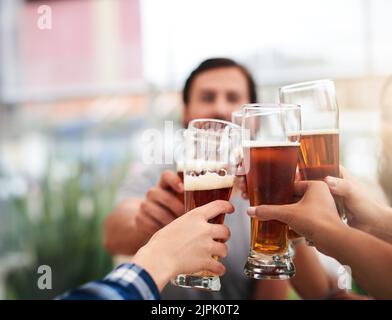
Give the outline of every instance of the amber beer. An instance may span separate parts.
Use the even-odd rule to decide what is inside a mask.
[[[177,169],[177,174],[180,179],[181,179],[182,183],[184,182],[184,175],[183,171],[178,171]]]
[[[216,200],[223,200],[228,201],[230,197],[234,182],[235,175],[225,174],[225,169],[213,170],[207,170],[205,169],[200,171],[187,171],[187,176],[186,174],[184,183],[185,193],[185,213],[197,207],[202,206]],[[224,214],[222,214],[209,221],[213,223],[223,223],[224,218]]]
[[[302,180],[321,180],[328,176],[339,177],[339,134],[338,130],[327,130],[321,131],[310,131],[301,133],[301,153],[299,165],[299,170]]]
[[[184,167],[183,162],[177,162],[176,169],[178,177],[181,179],[182,183],[184,183]],[[177,193],[177,197],[184,205],[184,194],[180,193]]]
[[[293,142],[272,144],[260,144],[256,141],[252,141],[252,145],[244,146],[244,156],[248,158],[249,168],[247,171],[247,185],[251,206],[257,206],[265,204],[270,204],[279,205],[293,203],[295,173],[298,160],[299,147],[299,143]],[[277,254],[286,252],[288,247],[288,225],[275,220],[263,221],[251,218],[251,246],[254,251],[264,254]]]
[[[188,169],[185,178],[185,212],[187,212],[216,200],[223,200],[228,201],[230,197],[234,182],[234,175],[224,174],[225,169],[213,171],[209,170],[193,171],[189,172]],[[210,223],[221,224],[223,223],[225,215],[221,214],[209,221]],[[205,271],[196,272],[195,275],[204,277],[215,276],[211,272]]]
[[[305,131],[301,133],[301,149],[299,165],[299,171],[302,180],[322,180],[327,176],[340,177],[339,162],[339,131],[335,129],[329,130]],[[339,198],[335,197],[335,201],[340,215],[344,214],[344,208],[342,200]]]

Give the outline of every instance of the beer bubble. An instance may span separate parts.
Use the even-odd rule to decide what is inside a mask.
[[[222,169],[219,170],[218,173],[219,176],[224,176],[228,173],[227,172],[226,170],[222,168]]]

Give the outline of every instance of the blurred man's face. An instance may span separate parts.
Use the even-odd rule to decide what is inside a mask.
[[[190,120],[198,118],[211,118],[231,121],[231,113],[239,108],[244,104],[249,102],[250,98],[248,92],[247,79],[240,69],[236,67],[224,67],[206,71],[196,76],[192,83],[189,96],[189,102],[184,111],[184,125],[186,126]]]

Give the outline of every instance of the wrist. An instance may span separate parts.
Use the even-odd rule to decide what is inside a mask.
[[[385,226],[385,222],[388,221],[387,218],[392,216],[392,209],[388,206],[383,204],[377,203],[377,206],[375,211],[372,215],[374,218],[374,225],[378,228],[384,228]]]
[[[170,259],[166,258],[163,253],[161,256],[159,251],[155,251],[150,248],[146,245],[139,249],[131,261],[136,264],[147,272],[148,272],[151,277],[154,281],[160,292],[175,274],[175,269],[170,262]]]
[[[392,218],[392,210],[389,206],[382,204],[377,204],[376,208],[372,214],[373,219],[371,224],[369,226],[369,233],[377,237],[385,240],[389,242],[391,238]]]
[[[341,221],[334,223],[325,223],[321,224],[314,234],[313,241],[316,248],[321,252],[327,255],[330,255],[330,248],[334,246],[334,240],[338,238],[339,235],[344,235],[350,227],[345,224]]]

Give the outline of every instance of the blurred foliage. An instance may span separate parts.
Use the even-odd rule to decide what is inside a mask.
[[[6,290],[8,299],[51,299],[66,291],[89,281],[103,277],[113,267],[111,258],[102,246],[103,220],[112,209],[116,190],[125,174],[126,162],[122,165],[116,166],[109,172],[103,173],[98,166],[91,163],[80,163],[69,170],[61,181],[55,177],[53,168],[50,164],[46,176],[39,185],[34,188],[29,188],[30,195],[11,199],[12,217],[8,219],[9,225],[8,233],[0,243],[8,239],[15,239],[15,231],[19,249],[32,254],[32,263],[27,267],[12,270],[6,279]],[[36,284],[41,275],[36,272],[41,265],[49,265],[52,270],[52,290],[40,290]]]

